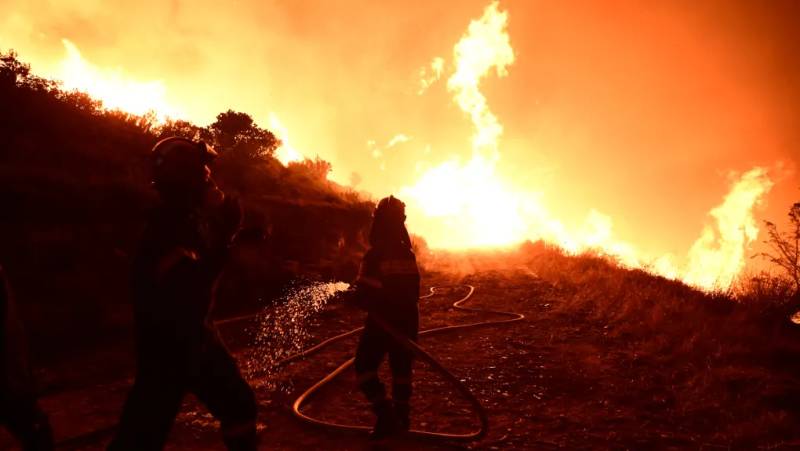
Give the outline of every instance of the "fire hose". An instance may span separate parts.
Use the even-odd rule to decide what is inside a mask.
[[[413,352],[419,359],[427,363],[449,381],[467,399],[480,419],[480,428],[470,433],[460,434],[414,430],[409,431],[410,435],[422,438],[467,441],[478,440],[488,432],[488,416],[480,402],[465,384],[427,352],[415,343],[399,333],[382,319],[373,314],[373,320],[402,345]],[[296,399],[292,406],[293,414],[300,419],[313,425],[329,429],[364,432],[371,430],[367,426],[343,424],[316,419],[302,412],[302,408],[320,389],[334,380],[355,362],[352,357],[305,391]],[[466,307],[462,306],[471,298],[475,290],[474,286],[462,285],[468,289],[468,293],[451,305],[454,309],[465,312],[498,314],[508,318],[503,319],[439,327],[420,331],[419,336],[432,335],[440,333],[510,323],[524,319],[524,315],[510,312]],[[311,347],[277,362],[276,366],[284,365],[313,354],[332,344],[363,331],[363,326],[327,339]],[[113,432],[117,428],[110,426],[58,441],[57,447],[77,446],[92,442]],[[250,318],[256,315],[246,315],[239,317],[231,318],[215,322],[222,324]],[[429,293],[419,298],[424,299],[434,296],[441,287],[431,287]]]
[[[383,319],[373,313],[371,318],[400,344],[414,353],[416,357],[428,364],[454,386],[468,401],[479,418],[480,428],[468,433],[452,433],[417,430],[410,430],[408,434],[417,438],[469,441],[481,439],[488,431],[489,423],[487,413],[478,399],[463,382],[416,343],[398,332]],[[300,395],[293,404],[292,409],[296,417],[311,424],[328,429],[352,431],[370,431],[369,427],[365,426],[337,423],[313,418],[301,410],[320,389],[334,380],[354,363],[354,358],[350,358]],[[518,313],[466,307],[462,306],[471,298],[475,290],[474,286],[464,285],[468,290],[467,294],[452,304],[455,310],[477,313],[489,313],[505,316],[505,319],[439,327],[420,331],[419,336],[510,323],[524,319],[524,315]],[[361,332],[364,327],[360,327],[330,338],[312,347],[278,362],[279,365],[288,363],[317,352],[335,342]],[[422,299],[432,297],[440,287],[432,287],[427,295],[420,297]]]

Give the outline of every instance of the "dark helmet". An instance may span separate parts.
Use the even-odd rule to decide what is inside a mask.
[[[401,223],[405,221],[406,217],[405,212],[405,203],[393,196],[389,196],[380,200],[377,205],[374,211],[373,216],[375,220],[386,220],[391,221],[393,220]]]
[[[205,181],[207,177],[206,166],[218,156],[217,152],[209,145],[203,141],[198,142],[179,137],[168,137],[157,142],[151,152],[153,168],[153,181],[157,189],[184,187],[191,188],[197,184]]]
[[[408,248],[412,245],[404,223],[406,218],[405,211],[405,204],[401,201],[393,196],[389,196],[380,200],[375,209],[373,215],[373,222],[369,238],[370,244],[374,247],[378,247],[398,245]]]

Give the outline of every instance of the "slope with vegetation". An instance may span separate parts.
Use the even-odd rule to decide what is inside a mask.
[[[0,260],[10,277],[32,339],[33,354],[42,361],[56,355],[68,355],[68,351],[129,336],[128,269],[142,230],[146,212],[157,199],[149,183],[149,150],[158,139],[172,135],[205,140],[215,145],[220,155],[213,168],[217,182],[228,192],[238,196],[245,209],[245,226],[251,239],[240,247],[221,287],[221,315],[252,309],[256,303],[269,301],[291,277],[340,277],[353,276],[373,205],[353,192],[326,180],[332,166],[319,158],[283,165],[273,155],[280,143],[273,133],[258,126],[248,114],[230,110],[219,114],[214,123],[204,127],[180,120],[157,124],[153,116],[140,116],[104,109],[101,103],[83,93],[62,90],[58,83],[37,76],[12,52],[0,54],[0,181]]]

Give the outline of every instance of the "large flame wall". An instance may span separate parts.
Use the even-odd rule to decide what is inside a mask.
[[[525,239],[545,238],[572,251],[599,249],[632,266],[642,267],[704,287],[727,286],[752,254],[761,217],[779,219],[797,195],[796,167],[800,145],[800,32],[793,21],[800,13],[797,3],[753,4],[665,2],[650,5],[632,1],[582,3],[558,2],[488,3],[478,0],[427,3],[342,1],[243,2],[234,6],[200,2],[122,2],[10,0],[0,3],[0,47],[17,49],[38,73],[63,79],[66,87],[87,90],[110,106],[137,112],[153,107],[161,117],[172,114],[204,124],[229,107],[251,113],[259,124],[274,129],[287,144],[278,154],[284,162],[318,154],[334,163],[333,179],[380,196],[394,192],[410,201],[409,224],[433,246],[456,248],[503,246]]]

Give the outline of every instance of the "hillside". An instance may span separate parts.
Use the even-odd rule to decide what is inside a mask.
[[[331,165],[316,158],[284,166],[272,156],[280,143],[270,131],[258,127],[247,114],[233,111],[221,112],[214,123],[204,127],[181,121],[158,124],[151,118],[104,110],[100,103],[79,92],[64,92],[57,83],[34,76],[13,52],[0,55],[0,206],[0,262],[8,273],[32,341],[32,354],[39,364],[69,357],[73,349],[130,338],[130,309],[128,303],[128,269],[142,231],[144,218],[157,197],[149,184],[148,151],[159,138],[174,135],[201,138],[214,144],[221,155],[213,168],[216,181],[228,192],[238,197],[245,208],[245,226],[254,239],[238,249],[232,266],[241,270],[229,271],[222,284],[219,316],[250,310],[276,296],[287,281],[296,277],[325,278],[352,278],[364,243],[363,236],[371,214],[372,204],[351,191],[326,180]]]

